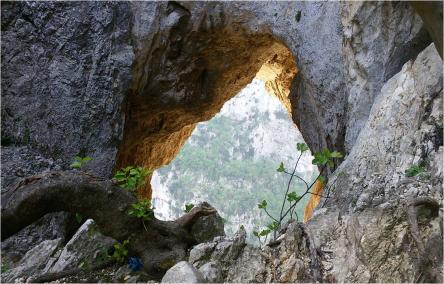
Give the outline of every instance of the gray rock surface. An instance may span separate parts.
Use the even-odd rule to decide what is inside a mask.
[[[1,242],[1,246],[2,260],[6,262],[10,268],[15,267],[25,254],[36,246],[43,242],[43,241],[59,239],[62,243],[70,239],[79,225],[74,220],[72,214],[63,212],[53,213],[46,215],[36,222],[22,230],[13,236]]]
[[[203,265],[199,268],[199,270],[202,274],[207,283],[219,283],[223,282],[223,277],[222,273],[221,264],[216,261],[212,261],[214,262],[209,262]]]
[[[440,154],[439,150],[442,146],[442,61],[433,45],[429,45],[417,58],[406,63],[400,72],[388,81],[383,87],[372,108],[368,122],[361,132],[354,147],[349,155],[336,171],[332,178],[336,183],[337,192],[329,204],[349,212],[377,206],[389,201],[421,196],[433,196],[439,201],[442,197],[442,167],[433,162]],[[406,177],[405,170],[422,161],[430,165],[424,169],[428,174],[415,177]],[[418,190],[412,197],[408,188],[414,187]]]
[[[204,279],[201,273],[197,270],[189,263],[185,261],[181,261],[172,267],[167,271],[162,279],[161,283],[203,283]]]
[[[103,176],[109,176],[123,126],[122,102],[130,80],[130,68],[134,57],[130,41],[130,9],[128,3],[76,2],[9,2],[2,4],[1,10],[2,16],[2,78],[1,82],[2,92],[2,141],[8,140],[9,144],[28,146],[40,152],[43,157],[61,161],[60,167],[67,168],[75,155],[91,156],[90,169]]]
[[[290,96],[293,119],[299,126],[306,140],[314,151],[326,147],[350,150],[354,140],[366,119],[372,102],[382,83],[398,70],[406,60],[413,58],[430,39],[424,34],[420,20],[406,3],[370,3],[360,4],[316,2],[220,2],[216,3],[196,2],[172,3],[160,2],[109,3],[99,2],[9,2],[2,5],[2,140],[10,145],[26,145],[65,169],[75,155],[92,156],[88,169],[101,176],[110,176],[123,134],[125,111],[122,102],[129,91],[138,93],[137,100],[147,101],[166,110],[174,102],[184,109],[184,115],[193,115],[187,107],[189,100],[197,106],[209,98],[193,96],[200,90],[196,80],[189,79],[208,64],[196,64],[193,60],[209,43],[219,40],[213,36],[225,29],[229,34],[220,33],[220,38],[232,34],[240,41],[264,36],[269,43],[271,35],[288,47],[295,59],[299,72]],[[238,53],[249,52],[260,58],[263,43],[257,45],[232,44],[223,55],[226,62],[239,58]],[[200,111],[192,121],[196,122],[207,118],[205,111]],[[240,69],[240,76],[254,76],[251,70]],[[223,74],[223,68],[208,66],[216,74]],[[298,22],[294,17],[299,11],[302,15]],[[208,74],[209,85],[215,79]]]
[[[396,73],[400,71],[405,62],[413,58],[431,43],[431,39],[423,26],[421,19],[410,6],[409,2],[359,2],[344,2],[341,11],[341,19],[343,27],[343,51],[345,60],[346,84],[348,91],[346,111],[347,120],[346,124],[345,147],[346,152],[349,152],[354,144],[359,133],[365,124],[369,115],[371,107],[383,84]]]
[[[193,225],[191,229],[191,233],[198,243],[209,241],[216,237],[225,235],[224,229],[224,225],[222,217],[218,214],[214,215],[200,217]]]
[[[27,232],[35,234],[36,227],[39,223],[34,224],[13,237],[13,243],[11,243],[11,238],[2,243],[2,263],[5,262],[8,269],[2,276],[4,280],[9,281],[20,278],[25,280],[29,278],[33,279],[38,278],[38,276],[70,270],[78,268],[81,275],[87,279],[99,279],[94,275],[90,276],[86,273],[91,266],[96,266],[107,260],[106,255],[110,246],[117,241],[102,235],[96,228],[93,220],[90,219],[85,222],[63,247],[63,238],[44,240],[34,246],[28,242],[35,241],[32,235],[28,238],[22,235]],[[131,273],[131,270],[125,265],[124,270],[121,269],[115,273],[104,273],[104,279],[112,279],[127,282],[133,277],[131,281],[135,282],[139,278],[148,279],[147,275],[139,273]],[[19,257],[24,249],[27,253],[17,261],[14,262],[10,261]],[[55,228],[54,225],[47,224],[48,234]],[[43,218],[50,220],[57,220],[61,217],[52,218],[48,215]],[[52,235],[44,236],[37,236],[41,238],[48,238]],[[40,228],[37,232],[46,231]],[[59,233],[64,232],[60,229]],[[22,243],[23,247],[19,247]]]
[[[65,270],[79,267],[80,265],[85,266],[85,269],[92,265],[96,265],[101,261],[100,258],[105,256],[99,254],[107,254],[107,249],[116,242],[114,239],[107,237],[98,232],[93,220],[88,219],[79,229],[68,243],[64,247],[60,255],[51,267],[49,272],[59,272]]]
[[[21,179],[25,177],[52,170],[61,170],[61,161],[55,161],[51,158],[47,159],[38,151],[27,146],[17,147],[7,147],[1,146],[1,154],[2,172],[1,176],[2,192],[6,190],[7,187],[13,186]]]
[[[42,242],[26,253],[15,268],[2,273],[2,282],[12,282],[16,279],[22,277],[26,278],[31,276],[35,276],[46,272],[46,265],[52,255],[56,252],[57,248],[61,245],[61,239],[57,239],[53,240],[46,240]]]
[[[267,245],[262,248],[254,247],[245,243],[245,231],[241,228],[232,239],[227,237],[215,238],[212,242],[199,244],[192,249],[190,253],[189,261],[202,272],[205,278],[210,282],[233,282],[237,283],[266,282],[310,282],[320,280],[320,269],[314,265],[318,258],[312,247],[311,242],[304,230],[304,227],[300,224],[294,222],[289,224],[279,237],[277,242]]]
[[[254,77],[260,66],[274,54],[276,46],[288,48],[300,72],[293,81],[288,99],[293,118],[313,152],[325,147],[343,151],[348,155],[330,179],[330,183],[336,183],[336,193],[305,227],[297,224],[289,225],[279,244],[262,249],[245,246],[242,231],[233,239],[220,237],[194,248],[189,261],[200,268],[208,262],[221,263],[223,280],[239,282],[291,281],[376,282],[442,282],[442,211],[431,205],[411,206],[420,197],[433,198],[442,208],[442,60],[431,45],[418,54],[430,41],[419,18],[407,3],[375,2],[356,3],[340,2],[293,2],[4,2],[1,7],[2,135],[2,162],[8,169],[2,171],[2,191],[24,175],[38,173],[58,167],[65,170],[75,155],[93,157],[86,170],[104,177],[110,177],[114,166],[132,163],[156,167],[168,163],[174,156],[197,122],[211,117],[225,101]],[[25,261],[9,272],[9,279],[43,269],[58,245],[57,240],[49,240],[26,253],[39,256],[38,268]],[[423,174],[406,178],[405,170],[421,162],[425,163]],[[194,281],[201,280],[200,273],[187,266]]]

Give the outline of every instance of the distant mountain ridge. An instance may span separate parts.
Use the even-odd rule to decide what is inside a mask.
[[[199,123],[193,133],[176,158],[171,164],[155,171],[151,184],[153,188],[153,200],[158,218],[165,219],[173,219],[179,217],[186,203],[197,203],[204,200],[211,203],[227,221],[226,232],[231,235],[240,225],[244,225],[248,232],[269,222],[268,217],[262,216],[256,204],[265,198],[270,204],[270,211],[277,214],[286,188],[287,177],[275,171],[281,161],[287,166],[293,168],[297,156],[296,143],[304,142],[302,136],[277,98],[270,96],[266,91],[263,82],[256,79],[234,98],[226,103],[219,113],[210,121]],[[311,181],[317,173],[317,169],[311,164],[312,157],[305,153],[298,166],[298,171],[301,176]],[[301,184],[295,183],[293,190],[300,189]],[[302,219],[302,205],[297,211]]]

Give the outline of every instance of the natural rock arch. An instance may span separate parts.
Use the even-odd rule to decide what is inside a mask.
[[[120,145],[116,166],[116,169],[128,165],[141,165],[151,169],[156,169],[170,162],[175,157],[198,122],[208,120],[218,112],[223,105],[256,77],[264,80],[268,91],[279,99],[291,115],[290,87],[298,71],[292,53],[283,43],[271,35],[268,29],[252,32],[238,23],[228,23],[211,18],[208,20],[204,15],[197,31],[193,30],[194,25],[188,25],[190,15],[184,7],[174,3],[168,4],[166,21],[171,24],[171,29],[156,37],[157,41],[147,48],[143,48],[139,55],[147,61],[139,60],[134,67],[135,79],[128,97],[126,113],[126,122],[123,140]],[[148,181],[145,187],[138,194],[145,197],[151,197],[151,189]],[[170,41],[163,41],[163,37],[168,37]]]

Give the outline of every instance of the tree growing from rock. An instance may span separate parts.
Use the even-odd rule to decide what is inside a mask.
[[[137,198],[128,191],[122,188],[113,181],[97,177],[83,172],[67,171],[57,171],[29,177],[23,180],[14,187],[6,191],[2,196],[1,220],[2,224],[1,239],[4,240],[48,213],[62,211],[77,213],[94,220],[102,233],[121,242],[129,239],[128,250],[142,259],[144,270],[151,275],[159,277],[170,267],[179,261],[185,258],[189,248],[198,243],[192,232],[193,225],[203,216],[212,216],[220,218],[216,210],[208,204],[204,203],[195,207],[178,219],[173,221],[161,221],[154,217],[143,220],[128,214],[133,204],[137,203]]]

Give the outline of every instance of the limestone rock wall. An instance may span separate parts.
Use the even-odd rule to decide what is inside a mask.
[[[442,62],[435,48],[432,44],[420,54],[417,58],[406,63],[401,71],[386,82],[372,107],[369,120],[361,132],[352,151],[336,171],[334,176],[338,189],[335,199],[331,204],[346,211],[358,211],[368,207],[375,207],[388,201],[397,200],[408,196],[431,195],[440,194],[442,182],[442,170],[439,161],[442,149]],[[415,185],[420,189],[412,190],[409,185],[413,180],[405,176],[405,170],[423,161],[426,165],[425,170],[430,174],[422,179],[416,180]]]
[[[46,158],[63,167],[69,165],[75,155],[90,156],[94,159],[89,166],[98,174],[108,176],[112,168],[124,125],[122,103],[129,86],[131,68],[134,58],[134,53],[131,44],[131,16],[129,3],[79,2],[2,2],[1,7],[2,63],[1,68],[2,78],[1,82],[2,94],[1,116],[2,120],[2,146],[12,147],[25,146],[38,151]],[[2,154],[2,163],[7,162]]]
[[[313,152],[325,147],[343,151],[348,155],[329,180],[336,183],[336,193],[307,225],[308,234],[315,236],[317,247],[332,253],[332,258],[321,259],[324,278],[338,281],[443,281],[435,267],[442,263],[442,255],[435,253],[440,240],[442,246],[441,210],[437,213],[435,203],[442,204],[442,60],[431,46],[419,54],[431,41],[418,17],[408,3],[374,2],[357,3],[335,2],[172,2],[1,2],[2,138],[2,164],[9,168],[2,170],[2,180],[11,185],[22,176],[56,168],[66,169],[75,155],[93,157],[88,169],[98,175],[110,177],[114,168],[129,164],[139,164],[154,168],[170,162],[187,138],[197,122],[211,118],[225,102],[252,80],[264,64],[277,71],[267,84],[285,104]],[[426,161],[425,174],[412,178],[405,177],[404,171],[412,165]],[[436,201],[416,204],[415,200],[425,197]]]
[[[371,105],[382,83],[386,80],[430,41],[423,28],[421,20],[407,3],[367,3],[363,4],[310,2],[168,2],[98,3],[76,2],[72,3],[6,2],[2,4],[2,144],[9,147],[25,146],[37,151],[60,167],[67,168],[74,155],[91,156],[90,170],[104,176],[110,176],[114,168],[129,164],[141,164],[155,169],[173,159],[197,122],[211,118],[227,100],[253,79],[264,64],[277,72],[266,85],[284,102],[313,152],[326,147],[348,152],[367,117]]]
[[[341,19],[343,27],[343,50],[345,61],[346,83],[348,91],[346,113],[346,123],[345,148],[347,152],[351,150],[359,133],[367,120],[375,98],[379,93],[383,84],[395,74],[400,71],[404,63],[413,58],[421,51],[431,43],[431,39],[424,27],[420,18],[410,6],[408,2],[346,2],[342,4]]]

